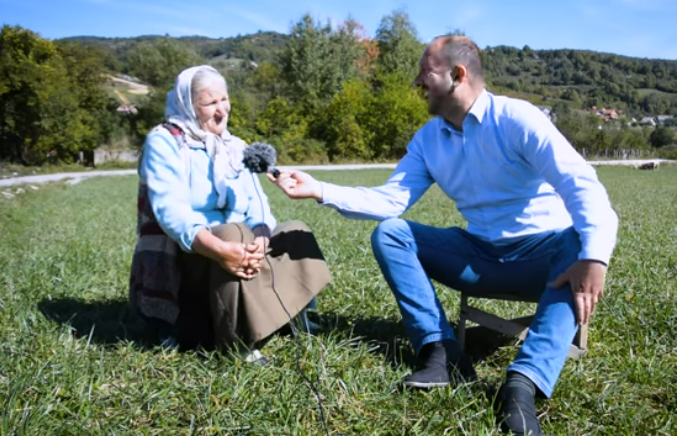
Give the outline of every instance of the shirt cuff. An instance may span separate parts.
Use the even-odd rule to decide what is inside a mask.
[[[587,241],[583,241],[582,249],[578,257],[579,260],[593,260],[601,262],[608,266],[611,258],[615,243],[616,242],[603,239],[590,239]]]
[[[203,229],[206,229],[211,232],[211,228],[209,226],[197,224],[189,228],[184,234],[180,236],[179,245],[184,252],[191,253],[193,252],[193,248],[192,248],[194,240],[198,232]]]
[[[322,205],[336,205],[340,198],[340,187],[336,185],[330,183],[324,182],[320,182],[321,191],[321,195],[322,199],[318,203]]]

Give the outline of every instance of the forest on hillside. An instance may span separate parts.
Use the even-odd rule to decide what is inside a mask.
[[[491,85],[497,88],[528,94],[534,94],[544,101],[560,99],[581,108],[596,106],[618,108],[639,116],[667,114],[677,114],[677,60],[636,58],[607,53],[569,49],[547,50],[533,50],[527,46],[520,48],[499,46],[484,48],[482,53],[485,71]],[[210,63],[222,59],[230,59],[259,64],[263,62],[275,64],[291,36],[274,32],[260,32],[256,34],[223,39],[215,39],[203,37],[183,37],[174,39],[189,47]],[[122,74],[134,69],[129,64],[129,52],[141,42],[151,42],[164,38],[157,36],[133,38],[111,38],[77,37],[67,39],[102,48],[112,60],[112,69]]]
[[[383,17],[375,35],[368,35],[359,22],[351,18],[335,26],[304,14],[288,33],[263,32],[230,38],[143,36],[135,38],[77,37],[51,41],[28,29],[5,25],[0,32],[0,160],[34,164],[52,161],[72,162],[82,152],[89,156],[97,146],[140,146],[147,131],[162,120],[165,94],[182,68],[203,63],[215,65],[227,78],[233,107],[229,127],[248,142],[267,141],[278,147],[281,162],[379,161],[400,159],[412,134],[429,119],[424,99],[411,85],[424,45],[415,26],[404,11],[397,10]],[[604,155],[625,150],[643,150],[650,154],[675,152],[674,116],[677,112],[677,60],[642,59],[582,50],[539,50],[500,46],[481,50],[489,91],[521,98],[550,109],[559,128],[580,152]],[[148,95],[129,94],[109,77],[133,78],[151,87]],[[613,119],[598,117],[592,108],[613,110]],[[656,120],[661,119],[657,127],[643,125],[638,121],[648,116]],[[121,103],[134,107],[133,111],[119,111]]]

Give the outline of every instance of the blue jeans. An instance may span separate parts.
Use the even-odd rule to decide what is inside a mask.
[[[431,279],[457,290],[478,294],[507,293],[538,302],[538,307],[527,336],[515,359],[507,370],[519,372],[530,378],[546,397],[550,397],[565,362],[569,348],[577,330],[573,296],[568,286],[557,289],[545,286],[576,261],[581,247],[579,236],[573,228],[517,238],[505,244],[492,244],[478,238],[459,228],[436,228],[400,219],[388,219],[379,224],[372,235],[372,246],[377,261],[397,301],[408,335],[417,354],[424,345],[431,342],[456,338],[432,284]]]

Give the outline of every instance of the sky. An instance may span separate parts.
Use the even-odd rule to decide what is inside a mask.
[[[330,20],[335,26],[350,16],[364,25],[368,33],[373,37],[382,18],[397,9],[405,9],[416,27],[421,41],[428,42],[437,35],[460,29],[481,47],[503,45],[521,47],[528,45],[534,49],[585,49],[645,58],[677,59],[677,0],[484,0],[462,1],[420,0],[406,2],[395,0],[183,0],[0,0],[0,23],[28,28],[49,39],[76,36],[125,37],[168,34],[172,36],[199,35],[216,38],[250,34],[260,30],[288,33],[292,25],[306,13],[323,22]]]

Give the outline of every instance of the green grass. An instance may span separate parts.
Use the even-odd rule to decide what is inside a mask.
[[[648,95],[655,94],[657,94],[661,96],[667,96],[676,95],[675,93],[671,93],[659,90],[652,88],[641,88],[637,89],[638,92],[641,97]]]
[[[273,357],[273,366],[258,369],[219,355],[170,352],[151,346],[127,311],[127,281],[134,240],[136,182],[134,177],[90,179],[74,186],[56,184],[0,201],[0,435],[213,435],[323,435],[316,399],[295,369],[295,344],[290,336],[275,336],[263,351]],[[597,169],[621,218],[619,241],[608,275],[607,289],[590,326],[589,353],[581,360],[567,362],[552,400],[537,403],[547,435],[677,435],[677,174],[677,165],[649,172],[617,167]],[[314,229],[333,274],[333,281],[318,300],[334,331],[315,337],[302,336],[302,365],[321,391],[331,435],[495,435],[492,395],[517,349],[516,340],[468,334],[481,382],[471,385],[428,392],[393,392],[398,380],[409,372],[412,354],[393,298],[373,259],[368,238],[376,223],[347,220],[311,201],[291,202],[265,182],[279,220],[302,219]],[[433,225],[462,225],[451,203],[435,187],[406,216]],[[373,185],[385,180],[389,171],[315,172],[323,180],[352,185]],[[457,318],[459,302],[457,293],[440,287],[440,297],[451,319]],[[498,314],[506,315],[528,312],[530,305],[489,303]]]

